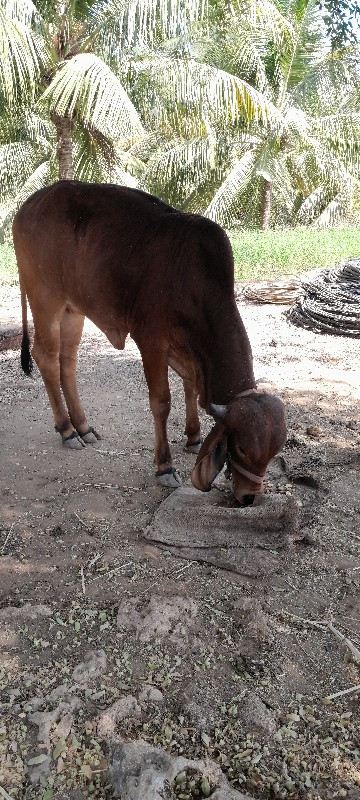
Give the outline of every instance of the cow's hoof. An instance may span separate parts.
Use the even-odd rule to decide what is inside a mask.
[[[156,473],[155,480],[156,484],[168,488],[175,489],[182,485],[181,479],[180,477],[174,468],[166,472],[162,473]]]
[[[188,442],[185,446],[185,451],[191,453],[198,454],[200,450],[201,446],[201,441],[199,441],[199,442],[191,444],[188,444]]]
[[[99,440],[101,440],[101,436],[91,427],[90,426],[87,432],[83,434],[79,434],[83,442],[87,443],[86,444],[90,443],[94,443]]]
[[[70,436],[62,440],[62,443],[64,447],[71,449],[81,449],[85,447],[85,443],[82,440],[78,433],[74,431]]]

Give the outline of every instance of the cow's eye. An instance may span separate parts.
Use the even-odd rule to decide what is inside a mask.
[[[241,454],[245,455],[246,457],[246,453],[245,451],[242,447],[238,446],[237,447],[237,448]]]

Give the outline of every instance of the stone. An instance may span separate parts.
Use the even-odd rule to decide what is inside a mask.
[[[250,693],[238,704],[239,718],[244,726],[246,733],[254,734],[268,740],[274,733],[276,729],[276,723],[273,715],[260,698],[254,693]]]
[[[138,639],[142,642],[148,642],[153,639],[169,637],[177,640],[179,636],[186,636],[186,630],[197,615],[198,608],[196,603],[192,599],[179,596],[166,597],[154,594],[148,602],[138,611],[139,599],[135,597],[124,601],[119,608],[117,618],[117,626],[122,629],[135,631]]]
[[[140,703],[145,703],[162,704],[164,701],[164,695],[160,690],[153,686],[149,685],[145,685],[139,695],[139,699]]]
[[[74,716],[69,712],[63,715],[57,725],[54,731],[54,739],[58,738],[59,739],[61,738],[66,739],[69,735],[71,731],[73,724],[74,720]]]
[[[100,716],[97,723],[97,732],[99,737],[106,740],[112,737],[115,732],[117,724],[126,718],[141,718],[142,711],[140,706],[134,696],[129,695],[117,701],[103,712]]]
[[[38,736],[37,734],[38,741],[46,745],[49,752],[50,748],[50,730],[53,724],[59,721],[61,710],[60,705],[51,711],[45,711],[43,712],[39,711],[29,714],[29,720],[38,727]]]
[[[242,625],[248,637],[268,641],[272,636],[268,623],[268,619],[262,610],[260,602],[252,597],[243,597],[234,602],[234,608],[238,613]]]
[[[51,768],[51,759],[49,756],[39,764],[32,766],[28,768],[29,772],[29,777],[30,783],[34,785],[44,781],[43,780],[50,774]]]
[[[26,603],[21,606],[8,606],[0,609],[0,621],[3,621],[4,623],[17,621],[18,620],[35,620],[39,617],[43,616],[48,617],[53,613],[50,607],[42,604],[34,605]]]
[[[210,784],[217,787],[211,797],[217,800],[253,800],[232,788],[216,763],[209,760],[193,760],[169,755],[163,750],[152,746],[140,739],[133,742],[123,742],[114,750],[109,770],[109,779],[114,792],[114,797],[123,800],[162,800],[169,795],[169,789],[173,784],[178,774],[189,769],[194,770],[209,780]]]
[[[100,649],[90,651],[86,654],[84,660],[75,667],[72,674],[72,678],[75,682],[75,683],[84,688],[88,687],[105,672],[107,663],[106,655],[104,650]]]

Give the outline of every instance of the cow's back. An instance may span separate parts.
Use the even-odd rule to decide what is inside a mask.
[[[161,316],[162,320],[184,314],[191,318],[202,303],[215,292],[233,293],[233,265],[230,245],[225,233],[217,225],[202,217],[177,211],[157,198],[140,191],[121,186],[62,181],[37,192],[26,201],[15,216],[13,230],[20,275],[30,300],[34,286],[50,290],[52,296],[58,295],[62,302],[70,303],[100,326],[106,316],[110,327],[122,320],[130,331],[134,320]]]

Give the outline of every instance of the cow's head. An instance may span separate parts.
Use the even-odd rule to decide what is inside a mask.
[[[202,491],[209,491],[214,479],[228,460],[232,476],[233,488],[236,499],[240,502],[246,502],[246,498],[262,491],[263,479],[268,463],[285,444],[286,436],[286,428],[283,402],[273,395],[255,391],[251,393],[237,396],[226,406],[211,404],[210,409],[216,421],[215,425],[206,438],[200,450],[191,477],[194,487]]]

